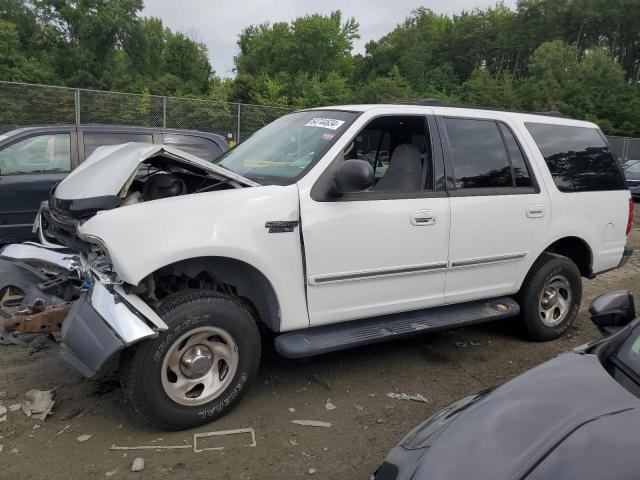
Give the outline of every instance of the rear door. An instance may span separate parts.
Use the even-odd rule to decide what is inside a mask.
[[[78,159],[77,140],[75,128],[71,127],[67,129],[56,129],[49,132],[28,133],[8,142],[0,148],[0,243],[5,243],[33,239],[32,226],[41,202],[48,199],[50,191],[55,184],[63,179],[77,164]]]
[[[505,121],[478,118],[440,117],[438,123],[452,184],[449,190],[451,210],[451,227],[449,251],[449,268],[446,281],[445,303],[455,303],[513,293],[517,288],[517,283],[523,263],[535,250],[545,234],[550,222],[550,203],[546,190],[539,187],[524,149],[514,133],[514,127]]]
[[[132,142],[154,143],[154,137],[158,137],[156,143],[161,143],[159,134],[154,135],[154,131],[150,129],[146,129],[138,131],[131,129],[119,128],[115,127],[113,129],[102,127],[79,127],[79,132],[80,162],[89,157],[98,147],[108,145],[117,145]]]

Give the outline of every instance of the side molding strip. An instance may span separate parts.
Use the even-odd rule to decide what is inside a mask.
[[[468,267],[493,263],[498,263],[517,260],[523,259],[528,254],[524,253],[517,253],[515,254],[511,254],[486,257],[452,261],[451,268],[464,267]]]
[[[446,262],[390,268],[376,269],[370,270],[332,274],[328,274],[309,277],[309,285],[317,285],[340,282],[363,280],[382,277],[405,275],[410,275],[437,271],[446,270],[447,266]]]

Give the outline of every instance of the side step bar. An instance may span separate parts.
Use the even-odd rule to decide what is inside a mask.
[[[412,335],[502,319],[518,315],[520,311],[519,304],[509,297],[500,298],[432,308],[319,326],[280,335],[275,339],[276,350],[283,356],[289,358],[303,358],[354,347]]]

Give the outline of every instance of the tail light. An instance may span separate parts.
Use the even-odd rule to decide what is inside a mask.
[[[633,199],[631,196],[629,199],[628,224],[627,222],[626,234],[627,236],[629,235],[631,231],[634,218],[634,204]]]

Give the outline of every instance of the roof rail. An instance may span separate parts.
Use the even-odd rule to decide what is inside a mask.
[[[555,117],[570,119],[571,117],[562,113],[563,112],[555,111],[535,112],[493,107],[484,107],[464,105],[450,104],[438,99],[428,98],[426,99],[400,100],[385,102],[387,104],[406,105],[427,106],[446,107],[466,109],[475,109],[492,111],[513,113],[517,113]]]

